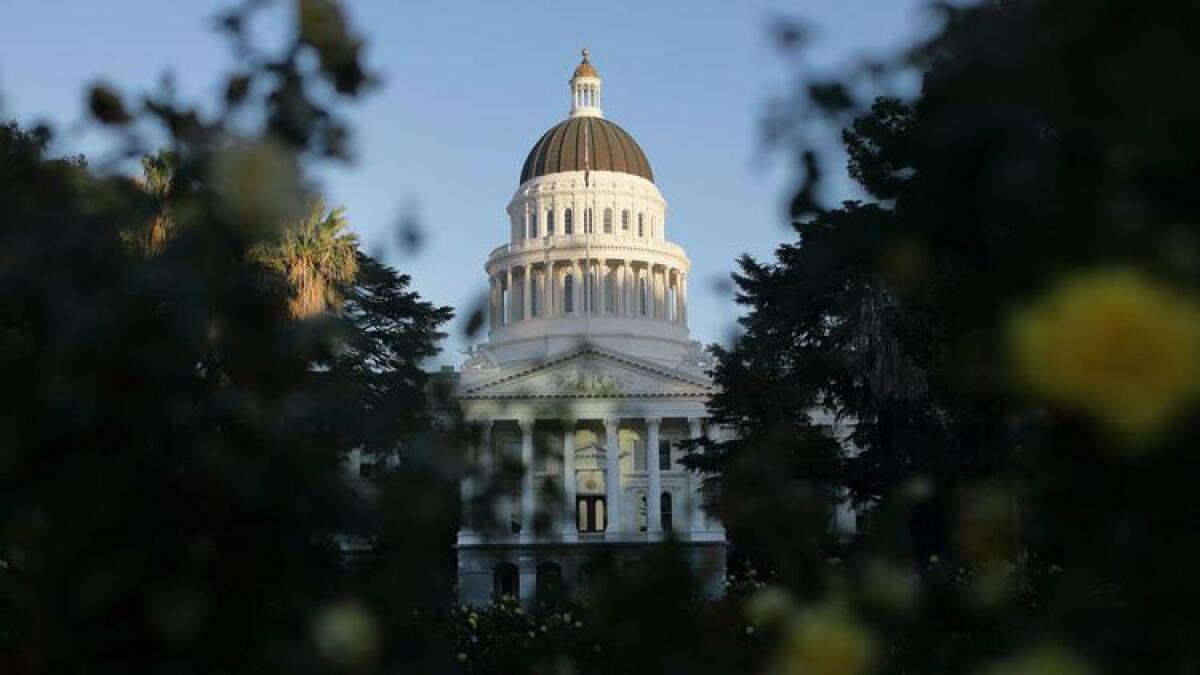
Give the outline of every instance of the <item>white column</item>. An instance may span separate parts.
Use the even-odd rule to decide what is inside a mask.
[[[616,316],[625,316],[625,310],[624,290],[626,285],[625,281],[626,267],[626,260],[619,260],[614,270],[614,307]]]
[[[521,538],[526,539],[531,538],[533,534],[535,503],[534,498],[534,469],[533,442],[534,420],[530,419],[523,419],[518,422],[522,432],[522,469]]]
[[[489,276],[489,310],[488,314],[489,326],[493,330],[498,324],[498,314],[496,298],[497,296],[497,286],[498,282],[497,277],[493,276]]]
[[[680,286],[679,290],[680,298],[680,320],[683,325],[687,326],[687,274],[680,272]]]
[[[690,470],[687,472],[688,486],[688,526],[690,531],[700,531],[704,529],[701,520],[701,514],[702,492],[699,478],[694,471]],[[702,422],[701,418],[689,418],[689,438],[701,438],[703,434]]]
[[[477,471],[476,494],[486,494],[494,479],[495,467],[494,453],[492,447],[491,435],[493,422],[489,419],[479,422],[480,427],[477,451]],[[495,510],[497,505],[494,501],[483,506],[492,514],[492,520],[495,520]]]
[[[671,268],[668,273],[669,287],[676,292],[670,294],[672,307],[671,305],[672,322],[676,323],[680,323],[680,306],[679,283],[679,274],[677,269]]]
[[[528,263],[523,267],[522,286],[522,318],[526,320],[531,319],[532,272],[531,267]]]
[[[667,271],[667,267],[661,267],[658,275],[659,279],[660,317],[663,321],[668,319],[667,302],[668,298],[667,285],[668,287]]]
[[[556,300],[554,290],[553,267],[553,263],[548,261],[543,271],[543,283],[544,287],[542,300],[543,316],[547,318],[554,316],[553,312],[556,305]]]
[[[648,531],[651,535],[662,532],[660,501],[661,497],[661,482],[659,462],[659,434],[661,418],[651,417],[645,419],[648,435],[647,441],[646,456],[648,475],[647,517]]]
[[[575,316],[581,316],[583,312],[583,306],[580,300],[583,296],[583,276],[580,272],[580,261],[571,261],[571,276],[575,276],[575,288],[571,288],[571,306],[575,311]],[[562,306],[566,307],[565,300]]]
[[[607,303],[609,294],[606,281],[607,277],[607,259],[596,259],[596,271],[595,273],[597,286],[596,293],[597,302],[596,311],[597,315],[603,315],[607,314]]]
[[[606,432],[606,506],[607,532],[620,532],[622,528],[620,498],[621,494],[619,458],[619,420],[615,418],[604,419],[604,424]]]
[[[505,277],[504,282],[508,300],[508,306],[504,314],[504,324],[509,324],[514,322],[516,305],[516,299],[513,287],[513,272],[512,267],[506,267],[505,272]]]
[[[564,500],[563,531],[565,540],[576,540],[578,518],[577,507],[577,490],[575,470],[575,445],[576,419],[564,419],[562,423],[563,427],[563,488]]]
[[[474,502],[479,484],[478,473],[481,467],[482,452],[478,442],[475,438],[469,438],[463,454],[462,471],[460,481],[461,522],[460,533],[470,535],[475,534]],[[357,477],[359,473],[360,451],[356,449],[350,453],[353,476]]]

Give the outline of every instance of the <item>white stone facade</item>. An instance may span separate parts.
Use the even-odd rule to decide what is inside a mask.
[[[464,519],[457,543],[460,600],[480,605],[498,593],[516,593],[529,604],[549,597],[551,585],[568,593],[586,583],[588,561],[603,549],[620,564],[632,564],[670,535],[683,544],[692,576],[704,593],[719,594],[724,575],[726,542],[723,528],[702,513],[698,477],[682,468],[677,441],[715,432],[706,421],[706,403],[713,392],[704,351],[689,337],[687,291],[690,262],[683,249],[666,238],[666,204],[654,183],[641,175],[591,166],[585,147],[582,169],[532,176],[520,185],[508,206],[509,242],[491,252],[485,265],[490,287],[488,342],[471,350],[462,370],[458,400],[465,420],[474,430],[470,470],[463,482]],[[571,82],[571,117],[600,117],[600,79],[585,58]]]

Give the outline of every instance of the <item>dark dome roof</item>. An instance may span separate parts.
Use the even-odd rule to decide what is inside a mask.
[[[588,157],[591,170],[621,172],[642,177],[653,182],[653,175],[647,158],[635,140],[625,131],[614,123],[599,117],[580,116],[571,118],[553,127],[542,136],[530,152],[524,164],[520,179],[521,184],[532,178],[555,173],[584,170],[584,137],[589,142]]]

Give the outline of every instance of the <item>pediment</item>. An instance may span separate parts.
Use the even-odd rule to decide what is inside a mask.
[[[634,358],[589,346],[556,358],[521,368],[468,388],[460,392],[460,398],[584,398],[706,396],[715,392],[711,382],[692,374],[665,368]]]

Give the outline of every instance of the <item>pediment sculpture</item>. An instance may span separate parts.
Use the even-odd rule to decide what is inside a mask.
[[[622,386],[631,384],[633,379],[628,373],[584,367],[572,367],[564,370],[556,375],[556,383],[558,387],[565,391],[594,394],[599,393],[614,393],[620,390]]]
[[[714,357],[700,341],[696,340],[692,340],[689,350],[680,361],[679,368],[689,370],[707,372],[716,367],[716,361]]]
[[[461,366],[461,370],[470,371],[499,370],[499,365],[489,348],[483,345],[475,345],[459,351],[467,357]]]

